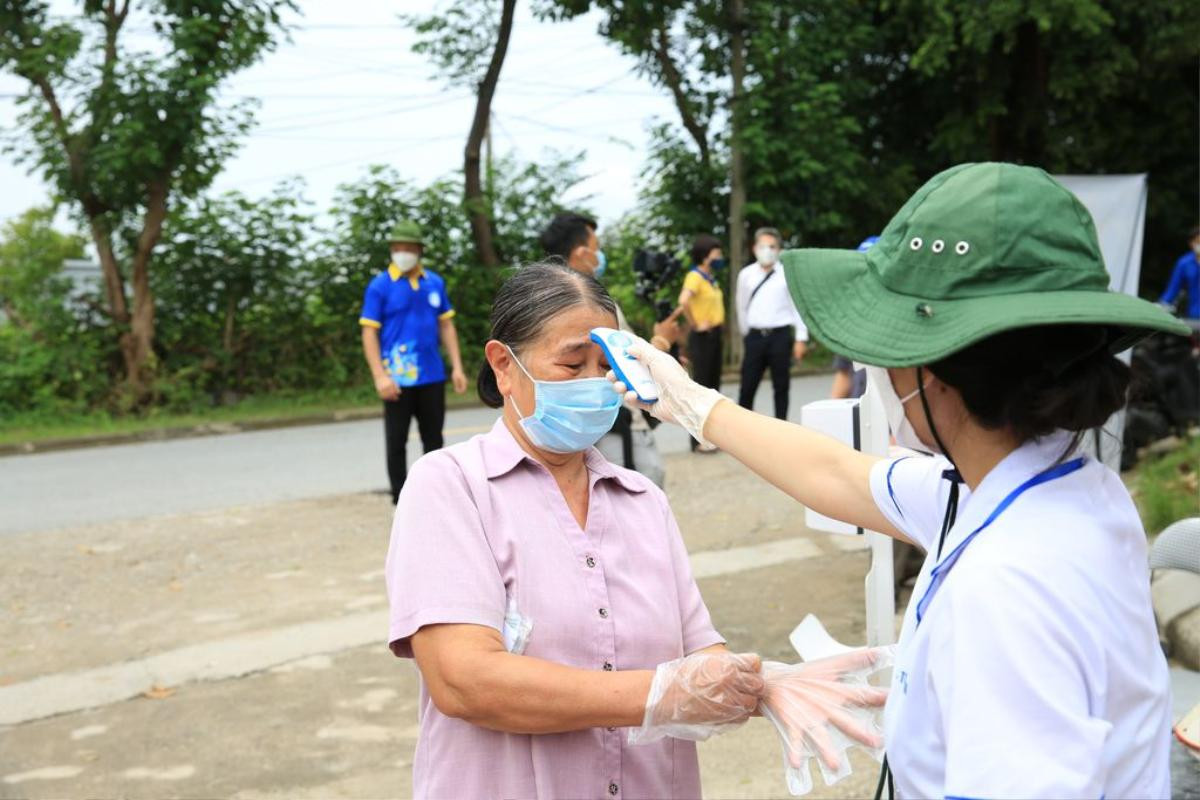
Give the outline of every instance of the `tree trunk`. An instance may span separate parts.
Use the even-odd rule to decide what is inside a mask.
[[[491,110],[491,104],[505,56],[511,33],[516,0],[503,0],[500,24],[496,44],[487,70],[478,88],[476,109],[464,152],[464,196],[473,236],[481,263],[490,267],[498,267],[501,263],[494,244],[489,203],[484,193],[481,178],[481,148],[488,126]]]
[[[153,250],[160,238],[167,213],[167,184],[165,180],[150,185],[148,192],[146,210],[132,263],[131,282],[133,293],[133,305],[129,330],[121,342],[127,368],[127,387],[134,402],[140,405],[148,398],[155,369],[153,346],[155,330],[155,305],[149,277],[149,266]]]
[[[730,107],[731,132],[730,143],[729,251],[728,255],[730,282],[728,318],[733,321],[737,306],[737,285],[736,276],[747,260],[745,209],[746,197],[743,144],[741,140],[746,62],[743,0],[730,0],[730,29],[732,89]],[[731,332],[738,330],[736,325],[729,325],[730,358],[733,363],[740,363],[742,355],[742,339]]]

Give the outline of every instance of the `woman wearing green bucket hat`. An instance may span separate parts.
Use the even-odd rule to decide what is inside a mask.
[[[928,552],[903,624],[885,722],[888,758],[901,797],[1169,797],[1169,677],[1151,609],[1144,529],[1119,476],[1076,450],[1083,432],[1101,427],[1125,402],[1130,371],[1115,355],[1156,330],[1186,335],[1189,329],[1151,303],[1110,291],[1091,216],[1073,195],[1040,169],[985,162],[958,166],[933,177],[903,206],[870,251],[795,250],[781,256],[793,298],[811,330],[834,351],[868,365],[869,384],[881,396],[897,443],[928,454],[881,460],[799,426],[755,414],[692,382],[672,359],[641,343],[629,349],[649,367],[661,393],[651,412],[718,446],[802,503],[826,515],[912,542]]]

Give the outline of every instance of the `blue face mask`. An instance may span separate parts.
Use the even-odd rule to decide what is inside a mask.
[[[520,418],[520,424],[530,442],[540,449],[557,453],[579,452],[588,449],[612,428],[621,406],[621,397],[613,392],[611,382],[602,377],[555,381],[546,381],[534,379],[509,347],[513,359],[535,386],[535,411],[529,416],[524,416],[513,400],[513,406]]]
[[[722,258],[713,259],[710,263],[710,268],[715,272],[719,271],[725,268],[727,263],[726,259]]]
[[[607,259],[603,250],[597,250],[596,255],[597,259],[597,263],[594,269],[593,276],[596,280],[600,280],[606,272],[607,264]]]

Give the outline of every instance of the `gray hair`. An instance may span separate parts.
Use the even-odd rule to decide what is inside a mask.
[[[502,342],[517,352],[543,335],[547,321],[564,311],[580,306],[595,307],[616,316],[616,303],[601,284],[593,278],[554,262],[539,262],[519,269],[501,285],[494,299],[490,318],[491,329],[489,338]],[[477,391],[481,401],[492,408],[501,408],[504,399],[499,391],[494,371],[485,359],[481,367],[477,382]]]
[[[777,244],[782,248],[783,240],[779,230],[773,227],[760,227],[755,230],[754,234],[753,243],[757,244],[758,239],[762,236],[767,235],[771,236],[775,239]]]

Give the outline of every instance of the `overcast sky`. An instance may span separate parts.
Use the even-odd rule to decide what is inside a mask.
[[[424,183],[461,167],[463,146],[474,108],[474,98],[468,90],[447,88],[424,58],[410,51],[415,37],[396,20],[399,13],[427,13],[440,6],[436,0],[300,0],[301,12],[292,41],[234,79],[225,91],[231,96],[260,98],[257,126],[214,184],[217,191],[236,189],[253,196],[264,194],[283,178],[299,174],[307,181],[307,196],[324,210],[338,184],[356,179],[369,163],[391,164],[408,178]],[[597,35],[595,15],[560,24],[537,22],[525,0],[520,1],[512,38],[493,107],[496,122],[492,140],[497,153],[511,152],[523,160],[538,160],[552,150],[567,153],[586,150],[581,170],[588,178],[568,198],[587,195],[603,221],[610,221],[633,204],[651,120],[674,120],[674,109],[668,95],[632,73],[634,63]],[[0,155],[0,222],[48,199],[46,187],[6,155]],[[26,89],[21,80],[0,72],[0,126],[10,128],[17,114],[11,95]],[[153,37],[137,32],[132,40],[148,45]],[[63,0],[54,4],[67,13],[77,5]]]

